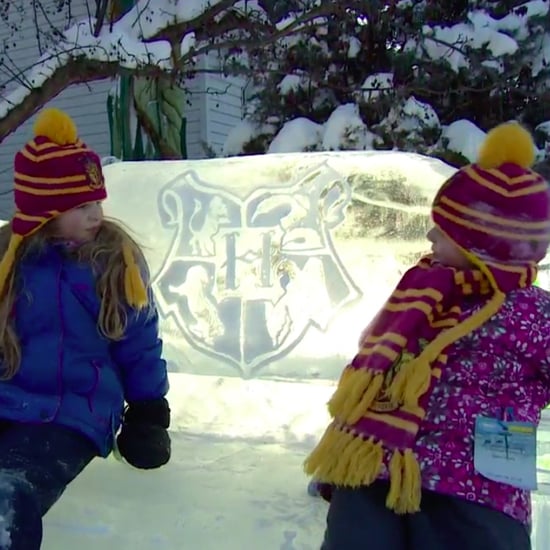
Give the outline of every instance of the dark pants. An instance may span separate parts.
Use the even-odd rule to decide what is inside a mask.
[[[325,537],[321,550],[531,550],[529,531],[523,524],[504,514],[486,507],[461,499],[425,491],[423,492],[421,512],[409,515],[397,515],[384,506],[389,484],[377,481],[372,487],[357,489],[337,489],[333,492],[327,519]]]
[[[97,453],[95,446],[85,437],[64,427],[51,424],[36,425],[12,423],[3,425],[0,429],[0,550],[39,550],[42,539],[42,517],[59,498],[67,486],[83,469]]]

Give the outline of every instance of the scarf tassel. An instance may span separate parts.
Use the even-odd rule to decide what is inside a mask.
[[[421,473],[419,464],[411,449],[407,449],[402,453],[398,450],[394,451],[389,463],[390,489],[386,501],[386,506],[398,514],[405,514],[418,512],[420,509],[421,495]]]
[[[12,232],[8,246],[0,262],[0,297],[4,294],[5,287],[16,262],[17,251],[23,239],[23,237]]]
[[[127,243],[123,243],[122,252],[125,265],[124,280],[124,286],[126,298],[129,305],[138,309],[144,308],[148,302],[147,292],[143,281],[141,277],[140,271],[130,247]]]
[[[340,486],[356,488],[370,485],[379,477],[382,470],[384,453],[381,442],[372,438],[364,439],[353,432],[345,430],[333,423],[327,429],[316,447],[304,462],[304,472],[320,482]],[[412,450],[406,448],[402,453],[399,449],[394,451],[388,465],[390,486],[385,505],[398,514],[414,513],[420,511],[421,493],[421,473],[419,464]]]
[[[358,487],[371,484],[380,474],[383,463],[383,448],[381,442],[372,438],[364,439],[350,431],[343,431],[333,423],[327,429],[317,446],[305,461],[304,468],[306,474],[313,477],[320,482],[349,487]]]
[[[423,356],[419,356],[405,364],[401,367],[395,376],[388,390],[388,395],[392,402],[405,404],[408,407],[413,408],[417,407],[420,397],[426,393],[430,387],[432,374],[431,366],[429,360]]]
[[[384,381],[384,374],[368,369],[357,369],[349,365],[344,371],[341,377],[337,388],[335,392],[328,403],[328,409],[331,416],[340,420],[348,424],[354,424],[365,414],[381,391]]]

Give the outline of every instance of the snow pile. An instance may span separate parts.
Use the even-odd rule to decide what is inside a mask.
[[[285,124],[273,140],[268,149],[267,153],[285,153],[297,151],[313,151],[317,149],[317,146],[321,139],[322,133],[322,126],[306,118],[297,118]]]
[[[369,130],[361,118],[357,104],[349,103],[338,107],[332,113],[324,125],[320,125],[303,117],[292,120],[284,124],[269,146],[267,153],[280,153],[304,151],[373,150],[380,139],[377,134]],[[440,127],[437,115],[431,106],[411,97],[392,108],[389,114],[378,127],[395,134],[402,134],[410,142],[427,130],[438,131]],[[239,152],[234,135],[230,135],[229,143],[223,151],[229,157],[231,150],[235,155]],[[248,129],[252,127],[250,122],[246,121],[237,127],[238,134],[245,137]]]
[[[394,77],[393,73],[389,73],[378,73],[368,76],[363,83],[362,87],[364,100],[368,102],[377,99],[383,94],[393,90],[393,81]]]
[[[353,37],[349,37],[349,43],[348,50],[347,54],[349,58],[356,58],[359,53],[361,49],[361,43],[356,37],[352,36]]]
[[[283,153],[301,151],[326,151],[349,150],[370,150],[374,148],[375,135],[369,131],[359,114],[357,105],[349,103],[335,109],[325,124],[320,125],[306,118],[297,118],[285,124],[277,134],[269,146],[267,153]],[[250,123],[246,122],[238,126],[240,132],[245,132]],[[226,147],[224,151],[231,150],[236,151],[236,147]],[[234,144],[235,138],[230,136]]]
[[[514,54],[518,49],[518,44],[512,37],[496,29],[491,25],[492,19],[484,12],[474,12],[470,17],[470,24],[461,23],[448,27],[433,26],[435,27],[423,26],[423,33],[424,39],[420,42],[414,39],[408,40],[404,50],[416,53],[418,49],[423,49],[431,59],[444,59],[457,72],[463,68],[469,68],[470,64],[467,54],[468,50],[487,48],[494,57]]]
[[[278,86],[279,91],[283,96],[296,91],[302,88],[306,88],[308,84],[308,80],[307,75],[301,74],[288,74],[281,81]]]
[[[269,124],[263,124],[259,125],[249,119],[244,119],[237,125],[230,130],[223,146],[222,152],[222,156],[234,156],[240,154],[248,143],[260,136],[265,135],[272,137],[276,128]]]
[[[352,103],[348,103],[337,108],[330,116],[323,128],[322,150],[358,150],[373,149],[373,144],[376,136],[368,131],[367,127],[360,117],[358,106]]]
[[[474,124],[468,120],[462,119],[454,122],[443,129],[442,135],[442,139],[446,141],[446,148],[454,152],[461,154],[470,162],[475,162],[481,144],[485,138],[486,133],[481,130]]]
[[[414,144],[422,144],[427,141],[430,141],[430,135],[432,136],[431,141],[436,142],[440,132],[440,123],[437,114],[433,108],[427,103],[417,100],[413,95],[391,107],[388,114],[381,122],[378,127],[386,135],[390,134],[395,142],[399,144],[407,144],[414,147]]]

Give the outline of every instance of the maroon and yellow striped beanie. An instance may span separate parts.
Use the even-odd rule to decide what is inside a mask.
[[[75,122],[64,112],[50,107],[41,112],[34,125],[34,137],[16,154],[14,162],[14,191],[15,213],[11,222],[12,233],[8,248],[0,262],[0,296],[4,293],[5,283],[14,265],[17,250],[23,239],[35,233],[51,220],[63,213],[87,203],[104,200],[107,196],[100,157],[79,139]],[[123,247],[123,255],[126,266],[125,273],[125,291],[128,304],[137,307],[143,307],[147,302],[147,294],[128,241]]]
[[[476,163],[463,167],[444,183],[436,196],[432,206],[432,217],[435,224],[456,244],[460,247],[468,258],[485,272],[496,291],[506,292],[496,282],[515,273],[518,277],[518,285],[522,287],[532,283],[536,274],[537,264],[545,257],[550,241],[550,187],[543,177],[531,169],[535,159],[535,147],[530,133],[515,121],[499,125],[490,131],[481,147]]]

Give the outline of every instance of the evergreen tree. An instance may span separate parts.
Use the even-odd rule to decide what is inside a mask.
[[[319,125],[325,125],[338,108],[345,105],[356,110],[357,116],[354,126],[345,129],[337,146],[321,139],[307,149],[397,148],[438,155],[458,165],[468,160],[447,150],[444,128],[455,121],[465,119],[486,131],[503,120],[518,119],[533,130],[550,118],[549,96],[550,30],[549,3],[538,0],[519,2],[515,0],[370,0],[366,2],[342,1],[338,12],[313,21],[302,35],[279,41],[270,47],[259,46],[248,53],[254,76],[255,93],[249,103],[249,116],[256,128],[253,138],[242,148],[245,153],[264,152],[285,123],[302,116]],[[263,7],[273,16],[288,19],[325,2],[280,0]],[[540,146],[544,145],[547,132],[540,132]]]

